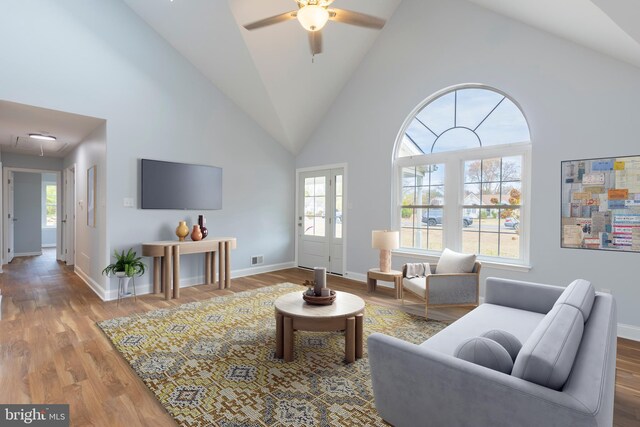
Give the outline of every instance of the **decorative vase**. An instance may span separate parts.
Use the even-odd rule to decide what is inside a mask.
[[[203,215],[199,215],[198,220],[198,225],[200,226],[200,230],[202,234],[202,239],[205,239],[208,235],[208,230],[205,225],[206,225],[206,219]]]
[[[194,225],[193,228],[193,230],[191,234],[191,239],[194,241],[198,241],[202,240],[203,236],[199,225]]]
[[[129,294],[128,287],[131,277],[127,276],[125,272],[124,271],[120,271],[115,273],[116,277],[118,277],[121,281],[122,279],[122,289],[119,289],[119,292],[121,292],[120,296],[125,296]]]
[[[176,229],[176,234],[179,239],[181,242],[185,240],[185,238],[189,233],[189,229],[187,225],[186,226],[186,221],[180,221],[178,226]]]

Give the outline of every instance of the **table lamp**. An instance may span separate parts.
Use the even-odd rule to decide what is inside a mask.
[[[376,249],[380,249],[380,272],[389,272],[391,269],[391,250],[399,248],[399,231],[381,230],[374,230],[372,233],[372,247]]]

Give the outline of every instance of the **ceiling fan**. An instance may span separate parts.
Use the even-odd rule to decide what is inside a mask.
[[[298,6],[298,10],[291,11],[263,19],[244,25],[244,29],[252,30],[295,19],[297,18],[304,29],[308,31],[310,47],[312,55],[322,53],[322,29],[329,20],[342,23],[375,29],[380,29],[384,27],[386,21],[380,18],[365,14],[341,9],[328,8],[335,0],[295,0]]]

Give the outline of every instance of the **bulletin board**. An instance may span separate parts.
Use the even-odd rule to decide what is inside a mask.
[[[606,158],[561,161],[562,186],[561,247],[630,252],[640,252],[640,156],[627,156]]]

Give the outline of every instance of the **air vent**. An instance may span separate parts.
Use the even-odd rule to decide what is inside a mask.
[[[256,256],[252,256],[251,259],[251,264],[252,266],[256,265],[260,265],[263,264],[264,260],[264,256],[262,255],[258,255]]]

